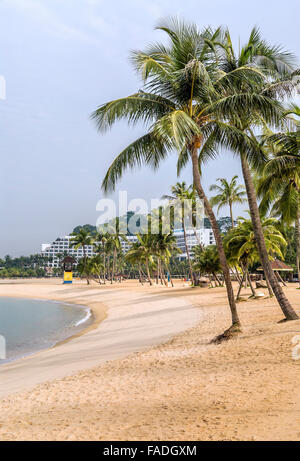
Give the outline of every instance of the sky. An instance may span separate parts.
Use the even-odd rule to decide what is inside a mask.
[[[283,45],[300,57],[299,32],[299,0],[254,0],[246,4],[238,0],[109,0],[0,0],[0,84],[5,77],[6,87],[6,100],[0,99],[0,258],[7,254],[15,256],[39,252],[42,244],[69,233],[76,225],[88,223],[95,224],[99,214],[96,210],[96,203],[102,198],[101,181],[114,156],[138,136],[144,133],[142,125],[131,129],[122,121],[104,136],[99,134],[90,118],[91,112],[104,102],[133,93],[141,87],[141,82],[131,67],[129,60],[130,49],[143,49],[150,43],[162,39],[161,32],[154,30],[154,26],[163,18],[175,16],[198,23],[199,27],[228,25],[236,43],[245,41],[253,25],[258,25],[266,39],[272,43]],[[125,174],[116,191],[127,190],[129,198],[161,198],[176,181],[176,155],[169,157],[155,173],[147,168]],[[242,179],[238,160],[225,151],[214,161],[208,164],[203,173],[203,182],[206,189],[219,177],[231,178],[235,173]],[[187,168],[179,179],[192,183],[191,170]],[[235,209],[236,214],[243,213],[244,205]],[[222,215],[229,215],[225,209]]]

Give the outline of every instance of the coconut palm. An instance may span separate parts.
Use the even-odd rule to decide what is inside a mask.
[[[187,219],[186,212],[189,212],[186,205],[188,200],[191,200],[193,197],[193,190],[191,186],[187,186],[185,182],[177,182],[176,185],[171,187],[171,195],[164,195],[163,198],[167,199],[171,202],[179,202],[181,210],[180,211],[180,215],[181,225],[183,230],[185,247],[189,266],[190,276],[193,285],[194,285],[194,281],[192,265],[189,247],[187,243],[186,224]]]
[[[253,28],[248,41],[241,49],[239,53],[235,53],[230,35],[228,31],[222,44],[224,51],[221,59],[223,71],[232,73],[250,65],[254,71],[265,78],[257,78],[251,89],[251,97],[262,96],[261,102],[263,106],[258,110],[249,110],[243,107],[243,113],[233,115],[230,122],[255,140],[253,129],[260,125],[264,127],[269,124],[280,126],[284,110],[279,101],[292,94],[297,84],[297,79],[293,79],[300,73],[295,68],[295,56],[279,47],[272,46],[262,39],[258,28]],[[279,284],[271,267],[261,225],[255,190],[250,168],[251,162],[244,149],[241,145],[237,150],[240,154],[242,170],[246,188],[250,212],[261,261],[266,277],[269,281],[278,302],[287,320],[296,320],[298,316],[292,307]],[[263,156],[263,152],[258,150],[256,160]],[[241,78],[240,85],[242,90],[245,83]]]
[[[233,208],[233,204],[243,204],[246,200],[245,198],[246,194],[244,186],[237,184],[238,175],[235,175],[229,182],[224,178],[218,178],[217,181],[221,184],[214,184],[210,186],[210,191],[216,191],[217,195],[213,196],[210,200],[212,207],[217,206],[217,212],[219,212],[221,208],[225,206],[229,206],[231,222],[234,228]]]
[[[177,247],[177,243],[176,238],[172,233],[164,234],[160,233],[152,236],[153,240],[153,246],[154,252],[157,258],[157,274],[161,274],[160,275],[166,286],[167,284],[164,275],[164,267],[165,267],[170,276],[170,280],[172,287],[174,286],[170,269],[169,265],[171,256],[180,253],[180,251]]]
[[[195,271],[199,271],[200,274],[207,275],[211,278],[212,277],[217,285],[222,286],[222,284],[219,279],[217,274],[221,272],[220,260],[217,249],[215,245],[210,245],[204,248],[200,246],[194,246],[194,257],[193,266]]]
[[[95,239],[93,247],[94,251],[98,256],[102,256],[103,274],[103,280],[105,285],[106,281],[106,245],[109,238],[109,234],[107,233],[101,233],[97,232],[96,236],[95,234]]]
[[[103,274],[104,266],[100,256],[98,255],[91,258],[89,259],[87,263],[88,269],[91,275],[93,275],[97,277],[96,281],[100,284],[104,283],[102,278],[101,275]]]
[[[111,272],[111,284],[113,283],[115,275],[115,269],[117,261],[117,255],[120,251],[122,247],[121,246],[121,241],[127,241],[127,237],[122,233],[120,231],[120,219],[118,216],[111,224],[112,227],[113,225],[113,233],[110,234],[110,246],[112,247],[113,251],[112,269]]]
[[[229,232],[225,237],[225,246],[229,259],[235,259],[242,269],[243,274],[243,278],[241,282],[237,296],[238,299],[243,282],[248,280],[250,286],[252,291],[252,295],[255,296],[255,290],[252,285],[248,270],[250,265],[256,262],[260,261],[260,257],[252,221],[250,219],[240,218],[237,226],[231,230]],[[287,244],[282,234],[278,229],[278,223],[277,219],[271,217],[267,218],[263,217],[261,221],[263,232],[269,259],[272,260],[276,255],[283,259],[283,255],[282,250]]]
[[[150,286],[154,285],[153,284],[151,277],[150,271],[150,267],[153,263],[153,256],[155,253],[154,236],[150,234],[137,234],[138,242],[135,242],[132,247],[128,252],[126,256],[127,261],[132,260],[138,260],[142,263],[145,263],[146,268],[147,276]]]
[[[125,261],[133,266],[138,266],[139,280],[142,285],[143,285],[143,280],[147,278],[143,272],[142,267],[145,262],[145,255],[144,251],[141,250],[141,243],[138,241],[132,243],[130,248],[128,251],[125,256]]]
[[[236,150],[242,146],[246,157],[255,157],[257,146],[253,140],[238,128],[226,123],[226,118],[234,117],[241,109],[250,112],[255,110],[264,112],[265,95],[257,95],[253,96],[246,92],[253,87],[253,82],[260,78],[260,74],[249,66],[240,69],[232,73],[220,71],[217,51],[218,43],[224,39],[220,28],[213,31],[209,28],[199,32],[195,26],[175,21],[158,27],[168,35],[170,43],[166,46],[159,44],[150,48],[145,52],[135,52],[132,57],[135,67],[143,77],[145,82],[143,90],[130,96],[113,101],[99,107],[93,114],[99,130],[104,131],[111,127],[116,121],[125,118],[131,125],[141,120],[148,128],[148,132],[124,149],[116,158],[110,167],[103,181],[104,190],[113,189],[127,167],[134,168],[144,163],[156,168],[169,153],[175,150],[179,153],[178,164],[178,172],[189,162],[191,162],[194,184],[200,199],[203,200],[206,213],[210,220],[218,249],[234,326],[239,324],[229,271],[216,218],[202,186],[199,161],[203,162],[216,155],[215,147],[217,143]],[[243,91],[236,87],[241,77],[245,83]]]
[[[74,249],[82,248],[83,250],[83,257],[82,272],[85,273],[87,262],[86,246],[92,245],[93,241],[92,237],[88,231],[82,228],[77,232],[75,234],[74,232],[71,234],[72,238],[70,242],[70,246],[76,248]],[[87,275],[87,284],[89,284],[89,278]]]
[[[266,146],[270,151],[270,157],[264,168],[256,178],[257,195],[261,200],[259,207],[263,214],[270,210],[271,214],[280,218],[283,225],[290,225],[295,223],[296,235],[296,262],[298,274],[298,280],[300,285],[300,232],[299,228],[300,210],[300,127],[299,121],[295,121],[295,131],[281,134],[274,135],[269,131],[264,141]],[[288,109],[287,114],[291,114],[300,116],[300,108],[293,104]]]

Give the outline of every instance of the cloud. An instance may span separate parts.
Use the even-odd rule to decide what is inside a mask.
[[[60,17],[47,7],[44,2],[43,5],[40,0],[3,0],[1,4],[9,8],[13,8],[21,14],[23,14],[36,23],[43,26],[49,33],[68,40],[80,40],[95,44],[99,44],[99,41],[92,36],[77,28],[71,26],[62,21]],[[100,4],[102,0],[84,0],[85,3],[92,5]],[[52,1],[52,6],[54,2]]]

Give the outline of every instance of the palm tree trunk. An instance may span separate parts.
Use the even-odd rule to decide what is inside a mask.
[[[230,215],[232,226],[233,229],[234,227],[234,222],[233,215],[232,204],[233,203],[229,202]]]
[[[139,280],[142,286],[143,286],[143,282],[142,277],[140,265],[139,265],[138,269],[139,275]]]
[[[247,267],[247,276],[250,288],[253,296],[256,297],[256,293],[253,285],[251,279],[248,269]]]
[[[215,279],[219,287],[223,286],[222,285],[222,284],[216,273],[213,273]]]
[[[286,283],[282,278],[279,272],[277,270],[276,274],[277,278],[278,278],[279,282],[283,283],[283,284],[286,288],[287,284]]]
[[[152,286],[153,285],[150,274],[149,263],[148,258],[146,258],[146,263],[147,275],[149,282],[150,286]]]
[[[295,230],[296,236],[295,234],[296,240],[296,262],[298,279],[299,288],[300,286],[300,228],[299,224],[300,214],[300,207],[298,203],[297,215],[295,223]]]
[[[240,284],[241,278],[240,276],[237,268],[235,264],[234,267],[236,274],[237,280]]]
[[[161,260],[160,258],[159,265],[159,274],[161,285],[163,285],[163,280],[162,265]]]
[[[269,294],[270,298],[274,296],[274,294],[268,278],[266,275],[267,274],[263,274],[265,275],[265,278]]]
[[[162,270],[163,280],[166,287],[168,286],[168,283],[165,276],[165,269],[163,261],[162,264]]]
[[[191,280],[192,284],[193,285],[194,285],[194,281],[192,265],[190,255],[189,249],[187,243],[186,231],[184,219],[184,215],[182,218],[182,223],[184,235],[185,246],[188,260],[190,275]],[[182,212],[183,214],[183,209]]]
[[[110,254],[108,254],[107,257],[107,279],[109,282],[110,274]]]
[[[104,270],[103,268],[104,274],[104,284],[106,284],[106,254],[104,250],[103,257],[103,264]]]
[[[156,279],[156,283],[158,286],[159,278],[160,262],[160,259],[161,258],[157,257],[157,264]]]
[[[237,301],[239,297],[241,292],[244,281],[245,276],[245,272],[243,270],[243,275],[239,286],[236,298]]]
[[[167,264],[166,263],[166,268],[169,274],[170,278],[171,286],[174,287],[173,279],[172,278],[169,265]]]
[[[193,147],[191,151],[192,162],[193,166],[193,176],[194,184],[200,199],[203,200],[206,213],[210,221],[213,231],[219,255],[221,268],[223,273],[227,291],[227,295],[231,312],[232,321],[232,325],[240,326],[240,321],[238,315],[231,281],[229,268],[227,262],[224,249],[221,235],[219,229],[217,221],[213,211],[202,187],[198,161],[198,151],[197,147]]]
[[[84,264],[83,273],[85,273],[86,269],[87,259],[85,246],[83,244],[83,250],[84,260]],[[89,277],[90,276],[86,275],[87,284],[89,285],[90,284]]]
[[[197,241],[199,246],[202,248],[203,246],[201,243],[201,241],[198,235],[195,227],[193,225],[193,232],[195,237]]]
[[[113,283],[114,279],[115,266],[116,260],[116,248],[114,248],[113,257],[112,269],[111,284]]]
[[[269,281],[278,302],[287,320],[295,320],[299,318],[289,302],[277,280],[271,267],[266,247],[257,204],[254,186],[251,175],[250,169],[246,158],[242,154],[241,161],[243,174],[247,193],[250,212],[256,242],[261,261],[266,277]]]

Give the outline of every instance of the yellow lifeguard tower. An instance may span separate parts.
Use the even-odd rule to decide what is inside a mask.
[[[73,266],[75,263],[76,262],[74,258],[70,256],[66,256],[63,260],[63,267],[64,271],[63,282],[64,284],[71,283],[72,283],[73,279]]]

